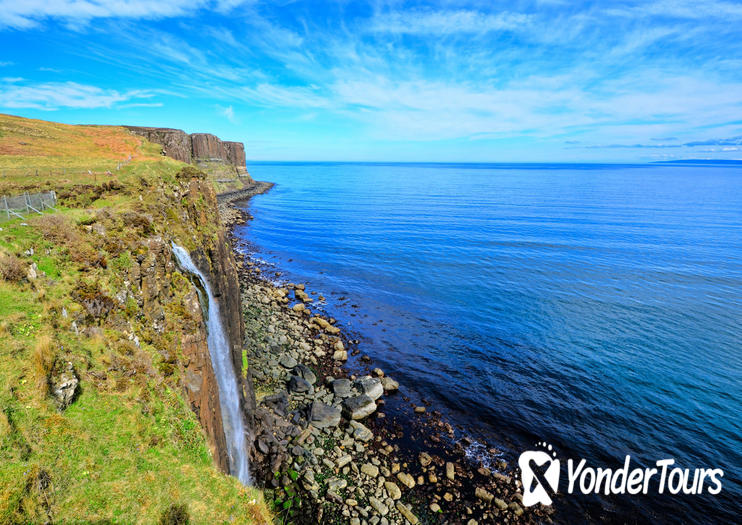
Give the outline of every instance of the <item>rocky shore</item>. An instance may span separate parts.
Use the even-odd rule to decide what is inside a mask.
[[[290,523],[348,523],[357,525],[438,523],[442,524],[543,523],[551,521],[546,511],[522,508],[522,494],[515,470],[502,458],[493,469],[472,462],[465,453],[467,443],[456,439],[454,429],[435,411],[421,405],[402,420],[386,416],[387,401],[404,395],[390,373],[373,367],[367,355],[358,360],[369,370],[350,370],[346,362],[350,354],[359,355],[358,341],[345,334],[334,318],[319,314],[315,306],[324,302],[322,295],[300,283],[273,284],[281,275],[276,271],[267,279],[245,242],[233,236],[240,276],[245,330],[244,372],[252,375],[258,405],[255,416],[255,443],[250,457],[254,478],[265,486],[267,499],[273,501],[277,512]],[[231,226],[252,219],[247,213],[224,202],[221,217]]]

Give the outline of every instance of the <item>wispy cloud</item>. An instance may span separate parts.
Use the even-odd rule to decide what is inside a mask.
[[[151,97],[150,93],[138,90],[125,92],[102,89],[98,87],[70,82],[63,83],[48,83],[32,85],[19,85],[15,83],[8,83],[0,86],[0,106],[10,108],[31,108],[45,110],[56,110],[62,108],[76,108],[80,109],[101,108],[111,108],[122,102]]]
[[[373,19],[369,27],[372,32],[420,35],[448,35],[462,33],[485,33],[496,31],[518,30],[529,23],[531,17],[525,14],[504,12],[495,14],[491,14],[473,10],[443,10],[418,9],[409,11],[399,11],[378,15]]]
[[[731,141],[742,133],[742,42],[739,31],[742,3],[714,0],[698,5],[687,0],[617,0],[611,3],[588,1],[484,2],[473,0],[419,4],[379,1],[364,3],[293,1],[289,7],[268,2],[229,0],[181,0],[112,2],[95,0],[30,0],[24,3],[1,0],[0,36],[19,33],[7,27],[44,32],[65,43],[75,71],[66,63],[57,77],[71,80],[67,83],[38,82],[38,63],[9,70],[7,75],[37,79],[0,86],[0,105],[7,107],[136,107],[166,102],[166,107],[183,106],[183,98],[195,101],[188,111],[172,115],[176,126],[181,121],[201,123],[217,114],[216,125],[239,124],[246,130],[270,130],[272,144],[279,144],[281,129],[331,144],[339,138],[361,144],[393,141],[466,143],[482,149],[500,140],[521,144],[522,151],[529,151],[529,144],[551,142],[552,150],[629,155],[631,151],[681,153],[684,148],[737,148],[741,144]],[[733,137],[711,145],[709,137]],[[22,53],[6,57],[21,65]],[[143,99],[156,90],[158,101]]]
[[[0,0],[0,27],[4,26],[19,29],[27,29],[38,25],[47,19],[61,19],[73,27],[80,27],[95,19],[108,19],[115,18],[155,20],[159,19],[191,15],[200,9],[206,8],[215,9],[222,12],[227,12],[241,5],[255,2],[251,0],[129,0],[123,1],[109,0]]]

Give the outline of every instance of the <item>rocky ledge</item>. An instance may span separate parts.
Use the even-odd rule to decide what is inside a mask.
[[[469,463],[462,444],[453,442],[454,430],[433,412],[417,407],[410,421],[402,427],[387,420],[384,410],[390,396],[400,396],[398,383],[377,367],[369,374],[352,374],[345,365],[349,353],[358,354],[358,341],[347,338],[335,320],[311,310],[325,298],[301,284],[272,285],[255,262],[243,253],[239,265],[246,335],[243,364],[253,380],[257,399],[255,442],[250,458],[255,477],[266,486],[266,497],[274,502],[277,511],[290,523],[349,523],[355,525],[438,523],[549,523],[549,515],[541,510],[523,509],[520,482],[504,460],[495,471]],[[425,443],[412,445],[404,437],[405,432],[425,434]],[[233,247],[246,248],[246,244],[233,236]]]

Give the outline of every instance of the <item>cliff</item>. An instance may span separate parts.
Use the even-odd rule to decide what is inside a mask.
[[[236,265],[219,214],[213,183],[201,170],[159,155],[161,148],[122,128],[66,125],[0,115],[0,151],[13,151],[0,157],[0,167],[7,174],[0,182],[0,194],[33,191],[38,187],[57,192],[58,209],[3,221],[0,250],[0,523],[95,522],[172,523],[172,516],[190,515],[191,522],[270,523],[271,517],[260,492],[227,475],[228,462],[219,391],[207,342],[206,309],[198,281],[181,271],[172,252],[173,242],[185,248],[213,288],[229,342],[234,373],[241,383],[243,415],[251,431],[255,403],[249,371],[242,369],[242,322]],[[24,170],[12,170],[14,165],[47,167],[43,179]],[[177,150],[178,132],[168,134]]]
[[[151,142],[161,145],[166,155],[179,161],[193,164],[202,161],[220,161],[235,167],[239,173],[246,173],[246,162],[244,145],[239,142],[222,141],[214,135],[203,133],[196,133],[189,135],[181,130],[165,128],[125,126],[130,131],[145,138]]]

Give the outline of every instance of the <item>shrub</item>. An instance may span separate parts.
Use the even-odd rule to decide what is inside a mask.
[[[193,178],[202,179],[202,180],[206,178],[206,174],[202,171],[192,166],[186,166],[179,171],[176,175],[176,178],[181,179],[189,179]]]
[[[75,227],[69,219],[65,216],[57,214],[50,214],[37,217],[33,220],[33,224],[40,232],[44,239],[59,245],[65,245],[78,242],[79,235]]]
[[[182,504],[173,504],[165,510],[162,514],[159,521],[159,525],[186,525],[190,523],[189,513],[186,505]]]
[[[10,254],[0,254],[0,276],[5,280],[13,282],[17,282],[26,277],[27,272],[27,268],[23,261],[14,255]]]
[[[115,301],[102,292],[98,283],[88,283],[80,280],[72,292],[73,299],[84,307],[87,315],[88,320],[93,320],[105,318],[116,306]]]

